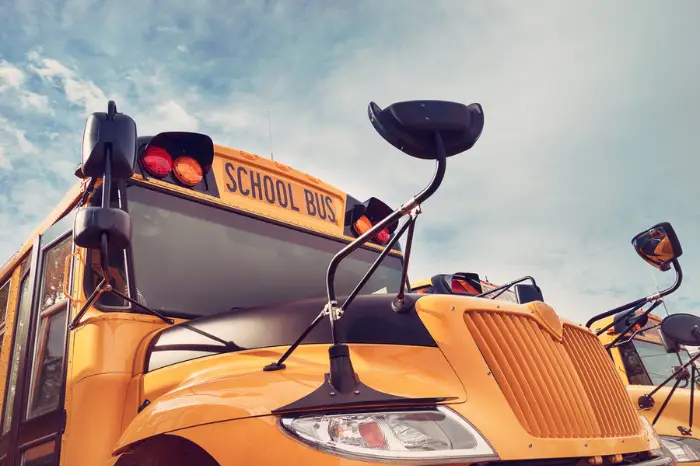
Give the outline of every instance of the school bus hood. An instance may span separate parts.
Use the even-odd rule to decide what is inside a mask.
[[[665,436],[682,437],[678,427],[689,428],[690,400],[690,389],[677,388],[657,421],[654,425],[654,428],[659,435]],[[652,423],[662,405],[672,388],[674,381],[672,381],[666,386],[661,388],[653,395],[654,405],[651,409],[640,410],[640,414],[642,414]],[[641,396],[648,394],[655,388],[654,386],[634,385],[630,385],[626,387],[632,403],[636,406],[639,406],[638,401]],[[697,399],[700,394],[696,390],[693,414],[694,425],[700,422],[700,400]],[[691,437],[700,439],[698,429],[694,428]]]
[[[321,386],[329,366],[328,345],[302,345],[289,357],[283,370],[266,372],[262,370],[264,366],[279,358],[285,348],[260,349],[197,359],[163,368],[143,376],[143,396],[152,401],[127,427],[116,449],[120,449],[132,443],[152,436],[202,424],[266,415],[307,395]],[[438,348],[385,345],[359,345],[351,345],[352,362],[361,381],[373,389],[398,396],[410,398],[447,398],[456,404],[466,400],[466,392],[458,377]]]

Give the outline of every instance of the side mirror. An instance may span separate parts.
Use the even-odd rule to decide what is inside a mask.
[[[81,208],[75,215],[73,238],[75,244],[80,247],[100,250],[103,257],[110,250],[123,250],[129,246],[131,238],[131,220],[129,214],[123,210],[111,207],[111,189],[113,179],[121,180],[130,178],[133,174],[136,151],[137,132],[135,122],[127,115],[117,113],[115,103],[110,100],[107,113],[93,113],[87,120],[83,140],[83,149],[81,170],[84,176],[95,179],[102,178],[103,185],[101,207],[94,206]]]
[[[680,345],[691,346],[700,346],[700,317],[692,314],[680,313],[668,316],[661,322],[661,332],[664,338]]]
[[[544,302],[543,294],[538,286],[531,284],[517,284],[513,286],[517,302],[520,304],[524,304],[535,301],[540,301]]]
[[[647,262],[661,271],[668,271],[671,263],[682,255],[682,248],[675,232],[671,224],[667,222],[663,222],[656,225],[647,230],[640,233],[632,239],[632,243],[639,256]]]
[[[484,126],[484,115],[482,106],[477,103],[467,105],[446,101],[425,100],[394,103],[384,110],[371,101],[368,110],[369,118],[376,131],[388,142],[401,151],[416,158],[438,160],[440,149],[436,146],[435,133],[440,133],[445,156],[449,157],[468,150],[478,141]]]

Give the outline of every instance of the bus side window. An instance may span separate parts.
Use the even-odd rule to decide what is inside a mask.
[[[25,259],[22,269],[21,276],[19,300],[17,306],[15,321],[15,334],[12,342],[12,346],[9,375],[9,380],[3,406],[4,410],[2,421],[2,435],[9,433],[13,412],[14,404],[22,345],[26,338],[31,304],[31,295],[29,287],[30,282],[25,270],[25,263],[28,269],[29,259]]]
[[[652,382],[638,353],[632,343],[628,342],[619,346],[620,355],[630,384],[635,385],[652,385]]]
[[[29,401],[27,417],[32,418],[56,409],[60,403],[60,396],[66,339],[66,333],[68,301],[62,290],[65,271],[64,264],[72,248],[72,237],[69,235],[45,251],[41,272],[41,283],[36,330],[34,341],[34,355],[30,383]]]
[[[2,352],[2,348],[4,340],[5,335],[6,323],[6,317],[8,304],[9,300],[10,282],[9,278],[5,283],[0,286],[0,355]]]

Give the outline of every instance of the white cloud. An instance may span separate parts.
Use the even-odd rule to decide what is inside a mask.
[[[180,46],[179,44],[176,48],[179,52],[186,53],[188,52],[188,48],[186,45],[182,44]]]
[[[58,60],[43,57],[36,51],[32,51],[27,54],[28,59],[32,63],[30,67],[32,71],[47,81],[57,80],[62,84],[66,99],[72,103],[81,106],[86,114],[98,111],[105,111],[108,99],[103,90],[92,81],[88,79],[81,79],[78,75],[76,71],[70,69]]]
[[[24,81],[24,73],[20,69],[4,60],[0,60],[0,92],[13,88],[16,89],[20,87]]]
[[[185,110],[182,105],[172,100],[168,100],[155,106],[152,110],[148,110],[139,116],[132,115],[132,117],[137,118],[138,130],[140,134],[156,134],[163,131],[198,131],[199,127],[199,120]]]
[[[12,90],[18,98],[21,108],[30,108],[40,113],[50,113],[51,111],[49,106],[48,97],[28,90],[24,88],[26,77],[24,71],[18,67],[9,63],[4,60],[0,60],[0,93]]]
[[[39,94],[29,91],[24,91],[19,94],[20,103],[23,108],[27,108],[32,109],[40,113],[48,114],[52,113],[49,102],[48,96],[43,95]]]
[[[32,154],[38,152],[37,148],[29,141],[27,140],[25,131],[18,129],[14,129],[13,131],[17,140],[18,147],[22,153],[27,154]]]
[[[6,154],[4,147],[3,148],[0,144],[0,170],[7,171],[11,170],[12,166],[11,162],[9,158]]]

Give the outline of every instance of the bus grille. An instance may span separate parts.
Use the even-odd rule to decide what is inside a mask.
[[[639,435],[642,427],[611,360],[594,335],[586,330],[564,323],[562,343],[558,341],[542,328],[535,319],[526,315],[507,314],[500,312],[467,312],[464,317],[466,324],[509,404],[525,430],[532,436],[543,438],[601,438]]]

